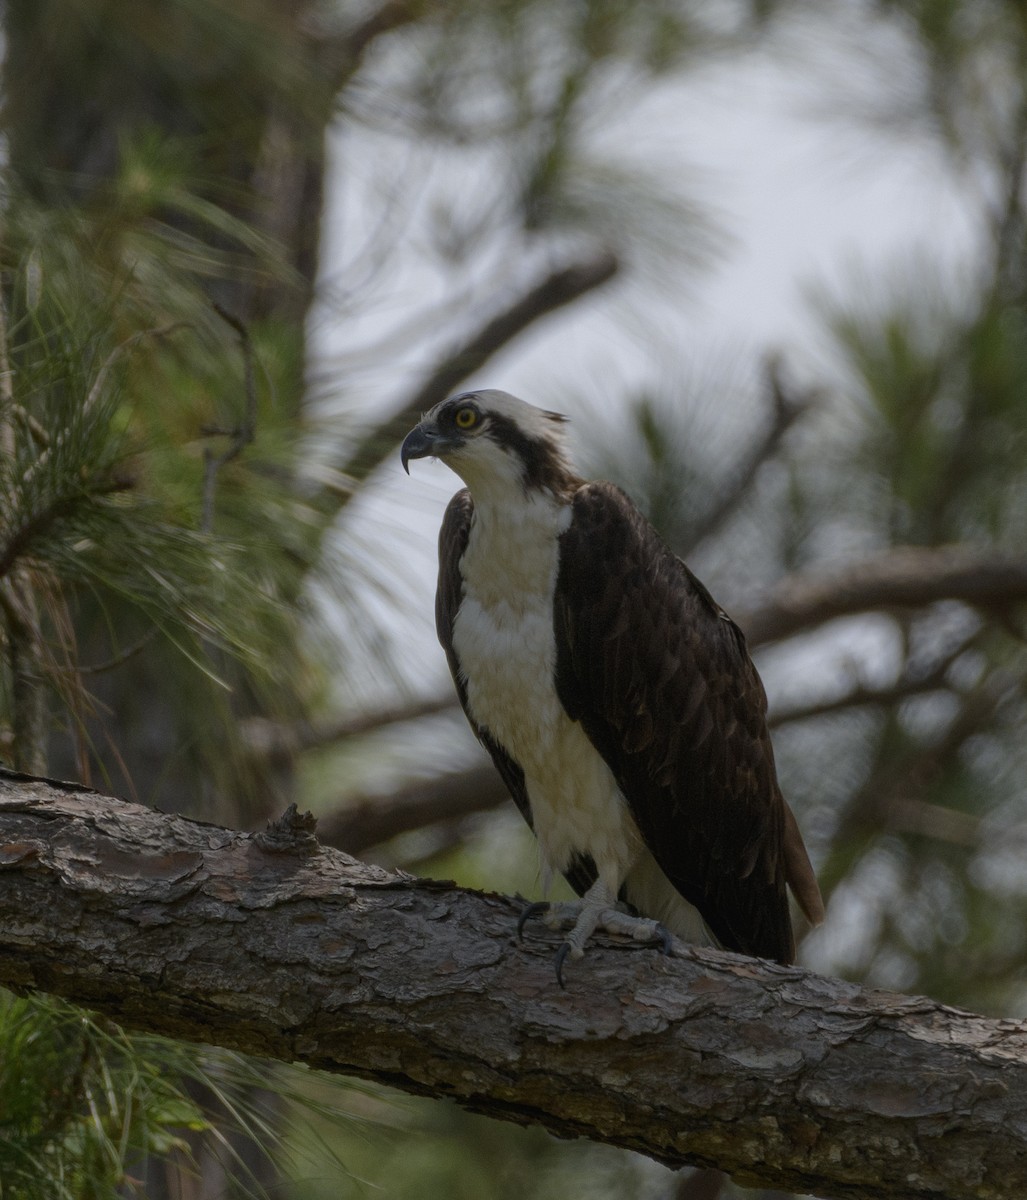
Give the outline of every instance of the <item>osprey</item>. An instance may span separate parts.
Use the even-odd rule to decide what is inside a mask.
[[[570,929],[555,964],[560,983],[565,956],[578,957],[597,928],[669,947],[668,930],[683,939],[788,963],[795,957],[787,886],[813,924],[824,915],[821,897],[797,824],[779,789],[766,721],[766,696],[739,629],[621,490],[607,482],[586,482],[575,474],[564,451],[562,417],[492,389],[462,393],[435,406],[402,442],[401,460],[438,457],[468,485],[449,502],[440,533],[436,623],[463,709],[536,836],[547,872],[560,871],[580,898],[576,902],[529,904],[517,928],[538,913],[553,927]]]

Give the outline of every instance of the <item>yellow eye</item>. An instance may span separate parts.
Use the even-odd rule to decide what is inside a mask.
[[[468,430],[474,427],[477,423],[479,419],[479,413],[474,407],[466,406],[457,410],[454,417],[455,426],[462,430]]]

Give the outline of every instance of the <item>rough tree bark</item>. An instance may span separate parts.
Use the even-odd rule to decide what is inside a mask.
[[[994,1200],[1027,1194],[1027,1024],[981,1018],[922,999],[880,992],[751,959],[679,945],[673,957],[604,942],[571,968],[566,991],[554,982],[552,936],[532,931],[520,947],[511,936],[518,906],[510,898],[387,873],[318,845],[306,820],[294,817],[256,836],[171,816],[67,785],[4,771],[0,776],[0,983],[17,990],[42,989],[93,1007],[125,1025],[382,1081],[520,1123],[538,1122],[560,1136],[581,1135],[638,1150],[671,1165],[720,1166],[740,1181],[835,1197]]]

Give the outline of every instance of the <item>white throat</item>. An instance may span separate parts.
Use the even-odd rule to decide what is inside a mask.
[[[572,513],[570,504],[559,500],[547,492],[525,492],[519,480],[505,487],[497,480],[492,487],[472,491],[474,510],[468,542],[461,567],[468,593],[500,621],[507,610],[523,613],[526,607],[536,607],[550,625],[558,561],[558,538],[569,526]]]
[[[472,493],[476,510],[488,508],[514,516],[530,497],[526,493],[522,465],[516,457],[495,444],[476,444],[463,451],[454,451],[447,455],[446,463],[464,482]]]

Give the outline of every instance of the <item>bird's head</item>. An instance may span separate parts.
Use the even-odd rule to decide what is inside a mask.
[[[401,460],[406,471],[411,458],[438,457],[464,480],[473,494],[511,485],[530,493],[533,489],[561,495],[580,482],[571,468],[565,453],[562,427],[566,419],[559,414],[542,410],[502,391],[487,389],[459,394],[436,405],[406,437],[401,448]]]

